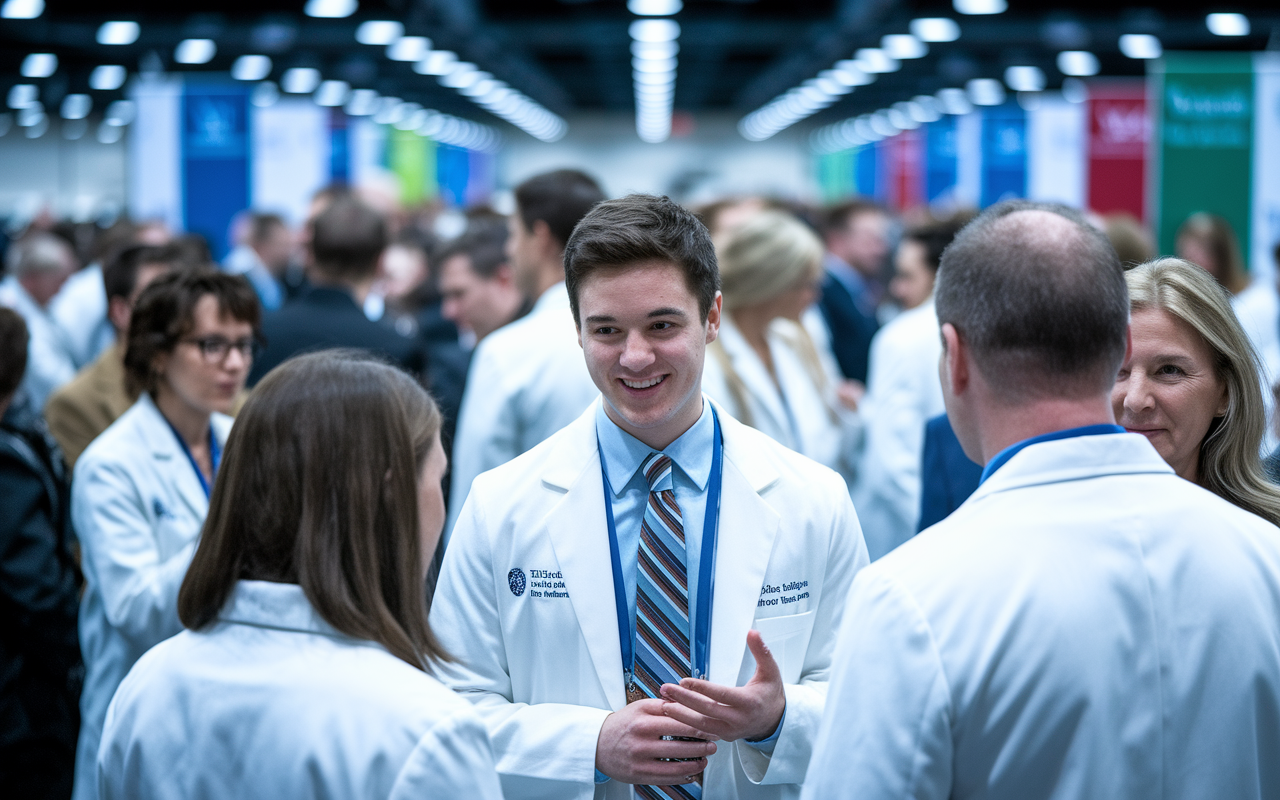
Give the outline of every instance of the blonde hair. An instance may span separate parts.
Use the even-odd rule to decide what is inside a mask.
[[[1226,414],[1213,420],[1200,447],[1197,483],[1230,502],[1275,524],[1280,524],[1280,491],[1266,480],[1259,453],[1266,424],[1258,356],[1233,311],[1226,291],[1209,273],[1192,263],[1178,258],[1162,258],[1134,267],[1125,273],[1132,311],[1160,309],[1191,326],[1213,351],[1216,375],[1226,384],[1228,400]]]
[[[822,275],[823,245],[815,233],[795,216],[781,211],[762,211],[730,229],[717,243],[717,256],[720,267],[724,312],[731,313],[735,310],[767,302],[805,282],[817,281]],[[755,427],[746,385],[718,339],[709,346],[710,353],[723,369],[728,389],[739,409],[738,419],[746,425]],[[827,381],[816,346],[802,326],[797,324],[785,339],[800,357],[820,393],[826,395]]]
[[[823,247],[820,240],[807,226],[792,215],[777,211],[763,211],[729,230],[718,244],[717,251],[725,312],[766,302],[807,281],[814,281],[821,276]]]

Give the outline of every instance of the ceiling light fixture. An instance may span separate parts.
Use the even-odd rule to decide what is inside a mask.
[[[1206,25],[1209,31],[1217,36],[1232,37],[1247,36],[1250,32],[1250,21],[1244,14],[1236,13],[1211,13],[1206,16]]]
[[[854,60],[864,72],[876,74],[889,73],[899,70],[900,65],[896,59],[891,57],[883,50],[879,48],[862,48],[856,51]]]
[[[140,36],[140,27],[138,23],[133,21],[109,21],[104,23],[97,29],[96,40],[99,44],[108,45],[126,45],[133,44]]]
[[[350,93],[350,87],[347,82],[339,80],[324,80],[313,94],[313,99],[316,104],[323,107],[337,107],[345,104]]]
[[[994,106],[1002,104],[1005,100],[1006,94],[1001,83],[995,79],[985,78],[979,78],[968,81],[966,85],[966,91],[969,99],[974,105],[987,106]]]
[[[959,13],[970,15],[987,15],[1003,13],[1008,7],[1006,0],[953,0],[953,7]]]
[[[7,98],[7,103],[10,108],[21,110],[38,101],[38,90],[36,86],[29,84],[16,84],[10,88]]]
[[[44,0],[6,0],[0,8],[0,18],[11,19],[34,19],[39,17],[43,12],[45,8]]]
[[[362,23],[357,28],[355,36],[358,43],[369,45],[387,45],[391,44],[404,35],[404,27],[401,22],[388,20],[370,20]]]
[[[273,65],[271,59],[264,55],[244,55],[236,59],[232,66],[231,75],[233,79],[241,81],[257,81],[265,79],[270,73]]]
[[[1045,75],[1040,68],[1033,66],[1009,66],[1004,73],[1004,81],[1012,89],[1019,92],[1038,92],[1044,90],[1046,83]]]
[[[177,63],[193,65],[204,64],[212,60],[216,53],[216,44],[212,39],[202,38],[193,38],[181,41],[175,49],[174,58]]]
[[[388,58],[395,61],[410,62],[420,61],[430,49],[432,43],[429,39],[419,36],[402,36],[394,41],[387,47],[386,54]]]
[[[641,16],[667,16],[675,14],[681,11],[683,6],[682,0],[628,0],[627,7],[631,13]]]
[[[891,34],[881,38],[881,49],[891,58],[901,60],[915,59],[924,57],[928,52],[928,46],[913,34]]]
[[[1092,76],[1098,74],[1100,67],[1099,60],[1093,53],[1086,51],[1064,51],[1057,54],[1057,68],[1065,75],[1083,77]]]
[[[957,40],[960,36],[960,27],[955,21],[948,18],[919,18],[911,21],[909,28],[910,32],[923,42],[949,42]]]
[[[60,108],[60,117],[69,120],[78,120],[86,118],[92,107],[92,100],[88,94],[75,93],[66,95],[63,99]]]
[[[97,91],[113,91],[118,89],[124,84],[127,77],[127,70],[122,65],[100,65],[90,72],[89,83],[90,88]]]
[[[285,71],[281,80],[281,87],[284,92],[292,94],[309,94],[315,90],[321,81],[321,75],[318,69],[306,67],[296,67]]]
[[[28,78],[48,78],[56,72],[58,64],[57,56],[51,53],[33,53],[26,56],[22,62],[20,69],[21,75]]]
[[[1157,37],[1147,34],[1124,34],[1119,39],[1119,48],[1124,55],[1133,59],[1154,59],[1162,56],[1162,46],[1160,41]]]
[[[304,13],[308,16],[316,18],[344,18],[349,16],[357,10],[358,6],[357,0],[308,0],[304,8]]]

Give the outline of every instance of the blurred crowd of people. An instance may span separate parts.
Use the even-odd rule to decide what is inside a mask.
[[[24,797],[67,796],[98,796],[97,760],[112,697],[136,661],[153,646],[183,630],[178,593],[196,551],[235,416],[282,365],[301,355],[340,347],[370,353],[412,377],[439,404],[438,432],[449,467],[441,493],[441,544],[422,555],[436,570],[476,477],[526,453],[577,419],[601,394],[583,359],[580,322],[565,282],[566,248],[579,222],[608,195],[592,177],[574,169],[534,176],[516,188],[514,213],[502,215],[490,208],[405,210],[338,185],[319,192],[300,226],[269,210],[244,212],[233,225],[231,251],[217,264],[206,241],[147,220],[121,220],[105,228],[40,219],[13,236],[4,255],[0,324],[0,488],[7,506],[0,541],[4,579],[0,651],[0,775]],[[708,346],[700,388],[721,412],[839,474],[846,486],[873,562],[952,513],[976,490],[982,475],[948,422],[938,367],[945,346],[933,291],[945,250],[978,211],[896,213],[864,198],[820,208],[764,197],[731,197],[692,209],[714,242],[724,304],[717,337]],[[1221,402],[1200,401],[1204,426],[1152,444],[1176,472],[1272,522],[1280,521],[1279,458],[1261,461],[1277,443],[1272,424],[1280,375],[1280,296],[1273,281],[1251,279],[1229,224],[1203,212],[1189,218],[1178,232],[1176,259],[1159,260],[1151,235],[1136,219],[1122,214],[1089,216],[1130,271],[1134,344],[1112,399],[1120,425],[1142,431],[1141,375],[1167,369],[1166,342],[1183,341],[1187,362],[1224,376]],[[330,365],[376,383],[394,380],[378,372]],[[261,553],[245,573],[273,575]],[[1185,284],[1192,298],[1179,307],[1171,292]],[[263,437],[282,435],[263,419],[254,423]],[[1203,273],[1177,272],[1187,262]],[[289,424],[282,411],[269,424]]]

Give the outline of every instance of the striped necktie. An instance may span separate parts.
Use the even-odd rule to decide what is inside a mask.
[[[635,660],[635,680],[647,697],[658,697],[661,684],[674,683],[691,676],[689,602],[684,531],[681,512],[674,495],[671,458],[652,452],[642,465],[649,487],[648,501],[644,512],[639,546],[636,601],[637,615],[637,642]],[[697,783],[674,786],[635,786],[637,796],[648,799],[675,798],[679,800],[699,800],[702,787]]]

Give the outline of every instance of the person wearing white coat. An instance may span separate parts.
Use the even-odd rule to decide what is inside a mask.
[[[458,660],[444,667],[444,681],[473,702],[489,728],[508,800],[654,797],[659,790],[688,798],[696,789],[687,777],[704,769],[702,798],[796,798],[808,765],[812,737],[822,712],[835,635],[851,580],[867,560],[855,512],[839,475],[733,419],[699,392],[706,343],[715,338],[720,315],[714,252],[697,219],[667,199],[634,196],[601,204],[579,224],[566,254],[566,267],[579,298],[587,365],[605,397],[577,420],[530,452],[477,478],[445,556],[431,615],[432,628]],[[642,542],[653,491],[644,468],[657,450],[672,460],[670,502],[681,508],[683,552],[671,553],[686,581],[684,636],[675,658],[688,673],[679,683],[646,679],[643,655],[653,640],[641,634],[640,579],[653,573]],[[624,257],[600,244],[618,236],[649,240],[680,264]],[[717,738],[714,749],[698,742],[660,741],[660,736],[690,736]],[[715,427],[724,441],[717,473]]]
[[[536,303],[527,315],[489,334],[477,345],[469,367],[452,450],[452,470],[448,521],[445,528],[446,544],[475,477],[522,454],[576,419],[598,394],[584,366],[564,283],[563,251],[575,225],[604,195],[593,178],[574,170],[561,170],[529,178],[515,189],[516,209],[510,218],[506,250],[518,287]]]
[[[107,708],[119,684],[136,660],[151,647],[182,630],[176,612],[177,594],[208,510],[208,495],[231,425],[230,410],[247,377],[260,312],[252,288],[242,279],[205,269],[159,277],[143,291],[132,315],[125,359],[127,373],[143,391],[137,402],[88,447],[77,462],[72,485],[72,518],[80,540],[85,584],[79,626],[86,676],[82,696],[74,798],[81,800],[96,798],[95,760]]]
[[[1017,202],[994,206],[958,237],[943,259],[936,298],[946,347],[942,371],[949,416],[968,455],[986,465],[981,486],[957,511],[864,570],[854,582],[822,727],[803,795],[812,800],[851,798],[1188,798],[1266,798],[1280,795],[1280,604],[1280,529],[1177,476],[1146,438],[1114,425],[1109,386],[1126,354],[1129,309],[1122,269],[1111,245],[1078,214],[1059,207]]]
[[[819,344],[801,323],[805,310],[811,308],[822,277],[822,242],[802,223],[787,213],[762,211],[725,233],[717,245],[725,307],[717,340],[709,346],[703,374],[703,391],[738,420],[769,435],[778,442],[837,471],[851,485],[862,431],[860,416],[840,401],[841,378],[833,355]]]
[[[446,655],[431,636],[422,589],[424,573],[444,522],[443,476],[447,463],[439,437],[441,415],[429,396],[409,376],[360,354],[329,352],[300,356],[275,369],[261,382],[238,419],[212,501],[208,523],[179,595],[178,612],[188,630],[155,646],[135,664],[111,703],[97,763],[101,800],[344,798],[415,800],[422,798],[502,799],[488,735],[472,708],[428,672]]]

